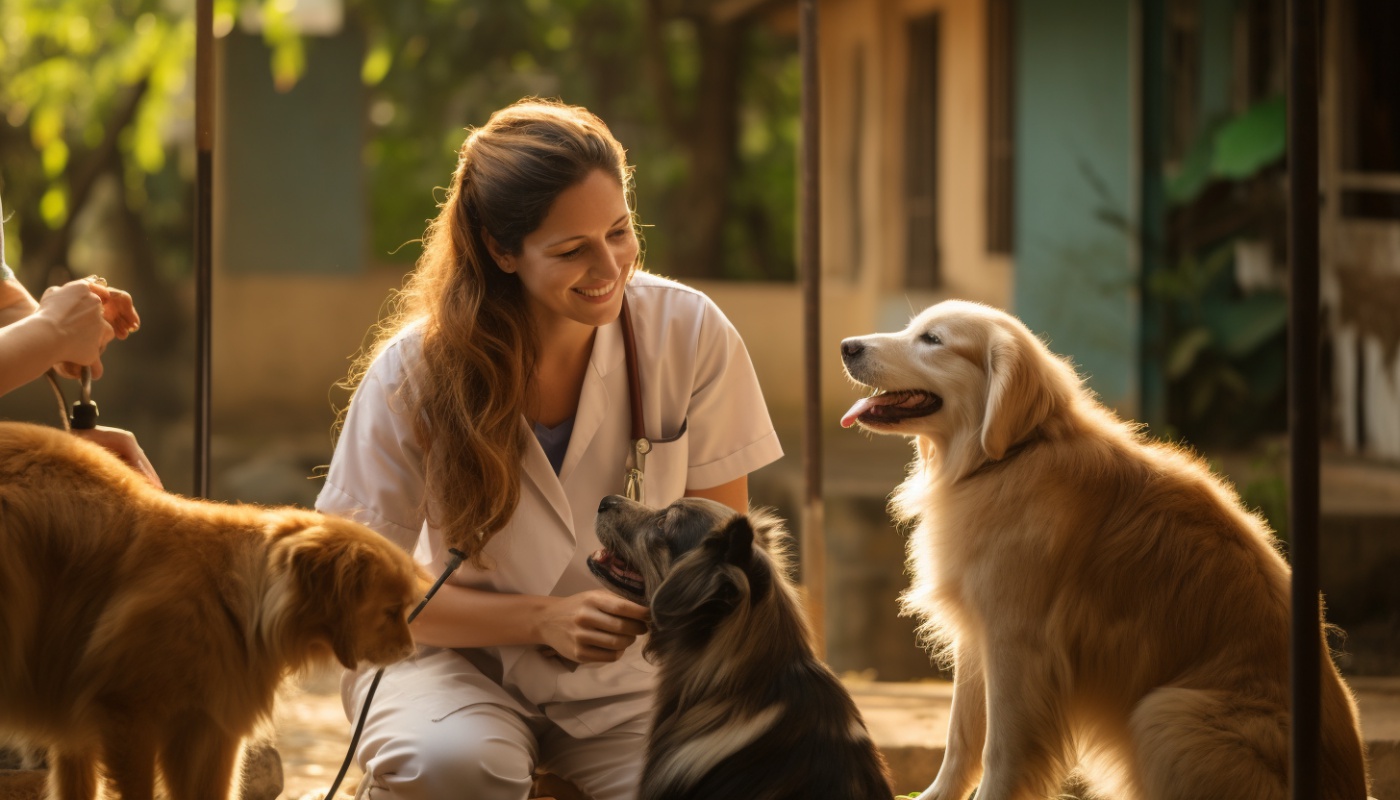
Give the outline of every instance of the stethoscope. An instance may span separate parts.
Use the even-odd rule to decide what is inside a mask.
[[[626,295],[624,291],[620,313],[630,410],[629,451],[624,463],[624,496],[641,504],[645,502],[645,478],[646,458],[653,448],[653,440],[646,436],[640,379],[633,326]],[[325,797],[334,798],[351,764],[366,721],[370,705],[384,672],[382,667],[377,670],[364,699],[343,763]],[[465,554],[456,548],[449,548],[450,556],[446,567],[407,619],[411,623],[446,580],[465,561]],[[688,416],[674,437],[656,441],[663,443],[677,440],[686,432]],[[364,797],[369,784],[368,779],[360,785],[357,798]]]
[[[624,467],[624,495],[629,499],[639,503],[645,503],[645,459],[652,449],[652,442],[645,434],[645,430],[639,371],[637,363],[635,337],[628,302],[624,292],[620,314],[621,329],[623,340],[631,419],[630,430],[630,448]]]
[[[627,498],[645,504],[645,468],[647,455],[652,452],[654,445],[675,442],[685,435],[688,427],[688,416],[683,418],[678,430],[672,437],[653,439],[646,436],[643,410],[641,384],[636,353],[635,337],[626,295],[624,294],[620,316],[626,366],[631,419],[630,430],[630,440],[631,444],[625,464],[624,479],[624,494]]]

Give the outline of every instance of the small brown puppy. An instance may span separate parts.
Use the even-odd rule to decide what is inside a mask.
[[[922,617],[929,642],[952,656],[955,684],[944,764],[923,799],[963,800],[978,782],[978,800],[1023,800],[1052,796],[1075,765],[1103,796],[1141,800],[1281,800],[1287,795],[1289,735],[1289,569],[1270,530],[1200,458],[1181,448],[1150,440],[1097,402],[1067,362],[1056,356],[1016,318],[987,306],[951,300],[928,308],[900,332],[846,339],[841,350],[849,377],[876,391],[850,409],[842,423],[914,438],[916,458],[893,503],[898,515],[915,525],[907,542],[912,585],[904,597],[905,609]],[[1323,800],[1365,800],[1365,758],[1354,699],[1330,658],[1322,664],[1321,774]]]
[[[99,793],[99,764],[123,800],[151,800],[158,770],[171,800],[213,800],[229,797],[243,740],[270,715],[277,687],[289,673],[332,656],[348,668],[364,661],[383,665],[404,657],[413,649],[405,614],[420,591],[420,573],[408,555],[363,526],[297,509],[273,509],[189,500],[156,490],[103,449],[55,429],[18,423],[0,423],[0,726],[49,749],[51,798],[89,800]]]
[[[658,696],[639,797],[643,800],[714,800],[718,798],[866,800],[891,797],[886,769],[848,692],[813,651],[811,633],[788,575],[785,550],[787,536],[776,518],[760,512],[741,515],[721,503],[689,497],[657,510],[618,496],[608,496],[600,505],[595,527],[603,548],[588,564],[605,585],[625,598],[650,606],[652,618],[646,652],[659,664]]]

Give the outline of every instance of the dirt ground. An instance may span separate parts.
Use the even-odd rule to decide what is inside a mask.
[[[351,727],[344,715],[339,694],[340,667],[335,667],[306,677],[291,688],[279,705],[276,715],[277,747],[282,759],[284,786],[281,800],[299,800],[309,793],[328,788],[344,760],[351,735]],[[360,775],[359,769],[352,765],[344,783],[353,785]],[[340,798],[351,796],[341,792]]]

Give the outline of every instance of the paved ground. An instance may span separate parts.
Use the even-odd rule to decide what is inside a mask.
[[[932,779],[941,760],[952,684],[941,681],[899,683],[850,680],[848,684],[874,737],[889,761],[901,791],[923,789]],[[328,787],[343,758],[350,736],[333,679],[320,675],[305,684],[305,689],[282,706],[278,719],[279,748],[283,761],[285,787],[283,800],[299,800],[305,793]],[[1360,702],[1364,733],[1370,745],[1374,784],[1372,795],[1379,800],[1400,800],[1400,677],[1358,677],[1350,680]]]

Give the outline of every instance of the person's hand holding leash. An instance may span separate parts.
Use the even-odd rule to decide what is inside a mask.
[[[605,590],[599,589],[582,592],[565,598],[554,598],[539,623],[540,637],[550,649],[565,659],[580,663],[616,661],[637,637],[646,633],[646,622],[649,617],[648,609]]]
[[[105,280],[97,276],[91,276],[84,280],[89,282],[91,291],[103,299],[103,317],[113,328],[115,337],[120,340],[126,339],[130,334],[140,329],[140,318],[134,307],[134,301],[128,292],[108,286]]]
[[[116,335],[114,324],[107,319],[105,303],[111,291],[95,282],[87,280],[77,280],[45,290],[34,318],[47,321],[58,331],[55,370],[66,377],[77,378],[83,366],[91,366],[93,380],[100,378],[103,371],[100,358],[106,346]],[[127,334],[131,328],[127,319],[118,308],[113,316]],[[128,294],[125,299],[127,307],[132,305]],[[131,307],[132,318],[136,314]]]

